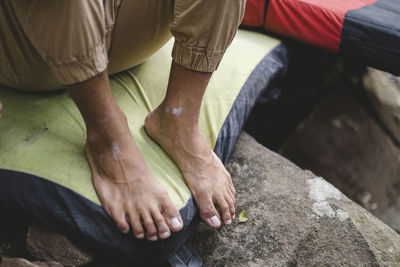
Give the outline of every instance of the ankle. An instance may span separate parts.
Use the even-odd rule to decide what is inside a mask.
[[[116,112],[111,113],[104,117],[89,121],[86,123],[87,133],[87,142],[90,144],[98,144],[111,145],[124,139],[131,136],[126,117],[124,113],[120,110]]]
[[[167,104],[163,102],[153,111],[149,117],[149,119],[157,123],[160,128],[165,129],[172,128],[176,131],[183,129],[186,131],[195,132],[199,130],[198,123],[199,118],[198,113],[200,112],[195,111],[190,108],[178,105]]]

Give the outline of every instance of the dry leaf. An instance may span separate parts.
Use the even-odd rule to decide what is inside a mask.
[[[246,216],[246,212],[247,211],[243,210],[239,213],[238,220],[239,218],[239,222],[243,222],[243,223],[248,221],[248,218]]]

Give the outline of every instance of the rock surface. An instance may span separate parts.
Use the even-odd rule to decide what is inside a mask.
[[[232,175],[237,191],[237,211],[246,210],[249,221],[241,224],[236,219],[233,225],[216,230],[200,227],[191,240],[192,245],[204,259],[206,266],[261,266],[389,266],[398,266],[400,262],[400,236],[364,209],[350,200],[334,187],[323,179],[301,169],[292,163],[262,146],[244,132],[239,139],[228,165],[228,169]]]
[[[1,267],[62,267],[64,266],[60,264],[55,262],[31,262],[25,259],[21,258],[3,258],[1,263],[0,264]]]
[[[297,129],[287,141],[280,151],[283,156],[298,164],[302,168],[308,169],[322,176],[337,187],[353,200],[362,205],[372,213],[383,220],[400,233],[400,148],[396,143],[395,139],[373,113],[375,109],[366,102],[362,102],[360,95],[364,94],[366,100],[365,92],[356,91],[350,86],[344,86],[336,89],[323,98],[307,118]]]
[[[83,249],[78,247],[69,240],[66,237],[38,224],[34,223],[30,227],[28,231],[26,243],[27,243],[27,248],[30,254],[36,259],[43,261],[54,261],[59,263],[63,266],[80,266],[89,263],[93,261],[93,256]]]
[[[237,218],[232,225],[215,231],[201,225],[190,241],[205,261],[206,266],[242,266],[246,267],[285,266],[400,266],[400,236],[367,211],[350,200],[334,187],[323,179],[301,169],[289,161],[265,148],[244,132],[240,137],[227,167],[232,175],[237,191],[237,214],[242,210],[246,210],[249,221],[240,224]],[[23,259],[3,259],[1,266],[51,267],[79,265],[90,261],[92,257],[73,245],[69,240],[35,224],[29,231],[27,241],[30,252],[37,258],[45,262],[30,262]]]
[[[367,68],[367,71],[362,78],[363,84],[366,89],[370,92],[371,96],[374,106],[377,111],[380,118],[391,132],[391,133],[396,139],[399,144],[400,142],[400,78],[386,72],[371,68]]]

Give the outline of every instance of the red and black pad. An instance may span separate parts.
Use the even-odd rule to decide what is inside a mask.
[[[352,57],[365,64],[374,67],[400,75],[400,0],[272,0],[266,1],[266,10],[259,0],[247,0],[245,19],[242,24],[249,26],[260,26],[259,17],[265,14],[264,25],[265,29],[335,52],[339,52]]]
[[[246,5],[245,12],[242,23],[244,25],[254,27],[260,27],[264,26],[264,22],[266,7],[266,0],[247,0]]]
[[[400,75],[400,0],[380,0],[372,4],[359,9],[348,11],[344,19],[341,42],[339,50],[344,54],[350,56],[367,65],[391,72],[396,75]]]

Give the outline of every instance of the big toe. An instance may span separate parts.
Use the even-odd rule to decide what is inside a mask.
[[[203,204],[201,203],[199,204],[200,214],[204,222],[213,228],[217,228],[221,226],[221,222],[218,213],[215,208],[212,202],[210,201],[208,201]]]
[[[181,217],[179,216],[175,216],[173,217],[169,217],[165,219],[168,221],[169,228],[170,226],[171,231],[176,232],[181,231],[183,227],[183,223]]]
[[[172,202],[168,200],[169,201],[164,200],[163,213],[166,221],[171,231],[176,232],[180,231],[183,227],[183,222],[182,220],[179,212],[175,207]]]
[[[214,215],[206,219],[208,225],[214,228],[217,228],[221,226],[221,222],[218,216],[216,215]]]

